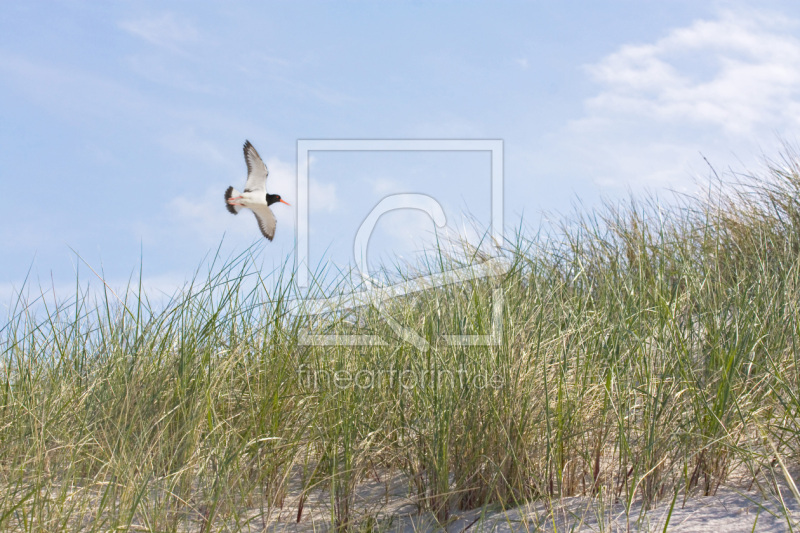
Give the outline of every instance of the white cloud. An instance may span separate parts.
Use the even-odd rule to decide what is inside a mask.
[[[260,235],[253,215],[244,211],[238,216],[232,216],[225,208],[223,196],[225,188],[229,185],[242,189],[246,176],[246,170],[243,158],[239,164],[241,170],[227,181],[222,177],[218,186],[174,197],[165,206],[165,210],[158,219],[136,225],[133,229],[137,236],[143,238],[146,244],[155,244],[171,238],[192,239],[205,246],[211,246],[219,243],[224,232],[228,239],[239,239],[244,243],[259,239]],[[269,158],[266,162],[270,172],[267,184],[267,188],[269,192],[281,195],[284,200],[295,206],[295,175],[294,166],[277,158]],[[277,203],[273,208],[276,216],[281,237],[291,234],[293,239],[295,221],[294,208]],[[194,150],[207,151],[201,144],[190,142],[184,148],[189,151]],[[213,152],[206,155],[216,162],[217,157]],[[170,227],[169,233],[164,231],[164,227]]]
[[[211,244],[218,241],[223,231],[238,233],[248,230],[256,230],[253,223],[246,228],[240,224],[234,225],[232,218],[225,208],[222,188],[218,189],[208,189],[203,195],[186,195],[175,197],[166,205],[172,224],[178,223],[184,230],[191,228],[191,232],[199,238],[204,238],[206,244]]]
[[[686,122],[719,127],[727,134],[740,135],[752,134],[760,127],[774,127],[779,124],[797,126],[800,122],[800,40],[787,31],[786,19],[753,13],[725,12],[718,20],[698,20],[687,27],[675,29],[652,44],[626,45],[587,69],[594,79],[606,86],[605,90],[587,102],[591,114],[636,116],[666,122]]]
[[[297,175],[295,165],[281,162],[271,158],[267,163],[270,170],[270,191],[282,195],[282,198],[293,204],[300,201],[296,196],[297,190]],[[339,208],[338,189],[335,183],[322,181],[309,176],[308,191],[309,209],[311,213],[325,212],[330,213],[334,212]],[[309,168],[316,168],[318,161],[316,156],[309,155]]]
[[[618,187],[618,194],[632,186],[667,188],[688,192],[696,189],[698,182],[711,174],[701,153],[721,172],[731,168],[742,171],[757,164],[761,153],[780,149],[779,137],[791,137],[800,125],[800,40],[796,35],[798,22],[753,11],[727,11],[712,19],[695,21],[683,27],[674,28],[649,43],[624,44],[585,70],[599,86],[599,91],[584,101],[584,116],[568,123],[564,129],[539,148],[541,161],[558,160],[558,167],[546,169],[554,176],[584,176],[603,188]]]
[[[282,161],[277,158],[274,157],[266,159],[266,163],[269,170],[269,175],[267,185],[268,192],[281,195],[281,198],[293,205],[296,203],[296,168],[294,164]],[[313,181],[312,183],[312,192],[313,190]]]
[[[312,179],[309,180],[309,207],[312,212],[324,211],[329,213],[337,210],[339,203],[337,195],[337,188],[335,183],[327,183]]]

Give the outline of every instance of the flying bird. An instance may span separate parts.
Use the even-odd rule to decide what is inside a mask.
[[[291,205],[281,199],[280,195],[266,193],[266,182],[269,172],[256,150],[250,142],[246,141],[243,148],[244,155],[248,170],[248,174],[243,194],[231,186],[225,191],[226,206],[229,212],[235,215],[243,208],[247,208],[253,211],[262,234],[271,242],[275,234],[276,222],[275,216],[269,206],[278,202]]]

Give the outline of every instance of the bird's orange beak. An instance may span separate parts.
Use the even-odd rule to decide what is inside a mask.
[[[282,199],[281,198],[280,202],[285,204],[289,206],[291,206],[291,204],[290,204]]]

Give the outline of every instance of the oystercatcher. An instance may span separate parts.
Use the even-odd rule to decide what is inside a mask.
[[[275,233],[276,223],[275,217],[269,206],[278,202],[291,205],[281,199],[280,195],[266,193],[266,182],[269,172],[256,150],[250,142],[246,140],[243,149],[248,171],[247,179],[243,194],[230,185],[225,193],[226,206],[229,212],[235,215],[243,208],[250,208],[255,215],[261,232],[268,240],[272,241]]]

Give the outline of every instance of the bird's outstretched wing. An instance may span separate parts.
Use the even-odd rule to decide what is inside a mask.
[[[269,171],[256,150],[250,142],[246,141],[243,148],[245,158],[248,170],[248,175],[244,190],[244,193],[256,191],[266,191],[266,181]]]
[[[261,206],[259,205],[251,207],[251,208],[255,215],[260,229],[262,233],[268,240],[272,241],[275,233],[276,225],[276,220],[273,213],[269,207],[265,205]]]

